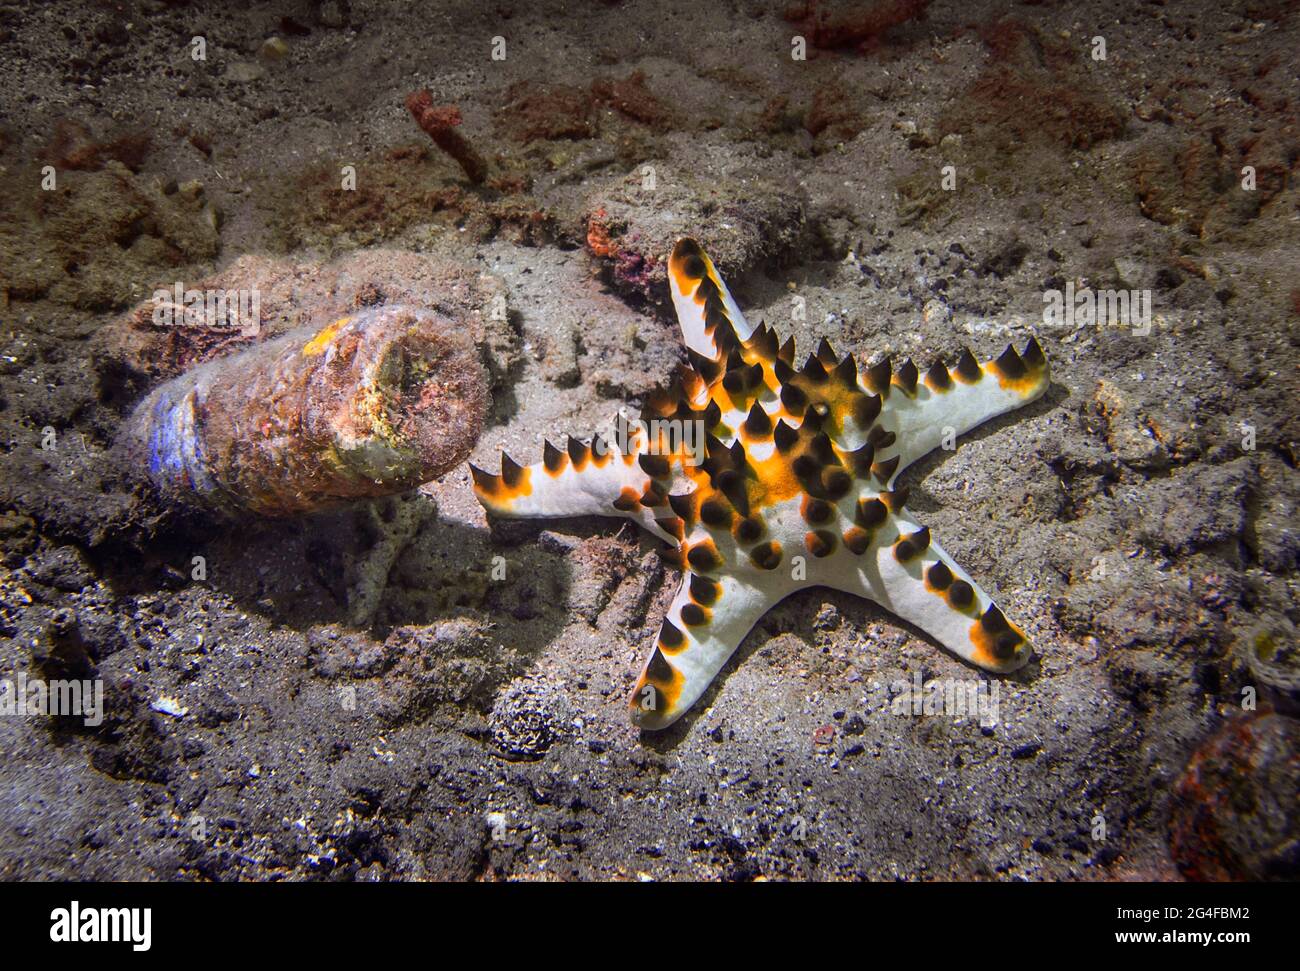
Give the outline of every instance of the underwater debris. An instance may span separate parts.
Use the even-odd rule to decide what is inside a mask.
[[[119,439],[125,462],[154,485],[165,501],[226,511],[289,516],[352,499],[377,497],[407,491],[459,464],[469,453],[482,428],[487,405],[486,377],[474,343],[454,321],[418,308],[390,305],[365,309],[320,328],[305,328],[203,365],[159,387],[137,407]]]
[[[374,249],[345,254],[324,264],[313,259],[287,259],[247,253],[215,274],[183,283],[185,303],[194,302],[182,310],[187,326],[174,326],[153,320],[160,306],[158,297],[171,293],[170,303],[176,304],[174,283],[101,328],[93,340],[101,401],[135,403],[145,392],[202,364],[289,333],[308,321],[330,321],[368,307],[404,305],[419,307],[456,322],[475,344],[496,388],[518,364],[519,336],[506,314],[493,312],[494,307],[506,308],[508,295],[502,281],[463,263],[398,249]],[[219,304],[221,294],[249,301],[257,297],[256,335],[220,319]]]
[[[425,89],[408,94],[405,105],[417,123],[430,137],[438,147],[457,161],[471,182],[478,185],[484,182],[487,172],[487,164],[481,156],[455,128],[463,122],[459,109],[452,105],[434,106],[431,93]]]

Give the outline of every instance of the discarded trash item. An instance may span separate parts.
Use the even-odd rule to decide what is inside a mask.
[[[157,488],[165,501],[233,512],[291,516],[345,501],[404,492],[441,474],[466,459],[481,430],[487,408],[486,377],[473,341],[452,320],[408,305],[361,309],[322,328],[305,328],[202,365],[160,386],[139,405],[123,430],[124,460]]]

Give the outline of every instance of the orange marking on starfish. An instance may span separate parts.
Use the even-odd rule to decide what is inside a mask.
[[[1025,634],[1017,625],[1008,621],[1008,629],[1020,638],[1015,653],[1007,657],[1000,658],[995,652],[994,646],[997,635],[991,634],[985,629],[981,621],[977,619],[971,626],[969,632],[971,642],[975,645],[977,657],[980,662],[992,667],[996,667],[1004,665],[1023,649],[1027,641]]]
[[[983,371],[997,379],[1001,388],[1015,392],[1024,397],[1037,389],[1044,377],[1043,368],[1028,370],[1022,378],[1012,378],[1007,376],[997,366],[995,361],[991,361],[982,366]]]
[[[513,499],[531,495],[533,490],[531,480],[531,467],[521,467],[518,483],[515,487],[511,487],[502,482],[502,496]]]

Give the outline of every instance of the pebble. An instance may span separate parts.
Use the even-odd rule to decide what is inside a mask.
[[[226,79],[235,83],[247,83],[259,80],[266,75],[265,69],[257,63],[249,61],[234,62],[228,67],[225,75]]]
[[[289,47],[281,38],[274,36],[264,41],[258,52],[259,59],[267,63],[278,63],[285,60],[289,53]]]

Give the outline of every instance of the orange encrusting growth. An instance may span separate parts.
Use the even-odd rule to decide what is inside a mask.
[[[324,328],[318,333],[302,349],[302,355],[307,356],[319,355],[328,349],[340,330],[349,324],[352,318],[347,316],[337,320]]]

